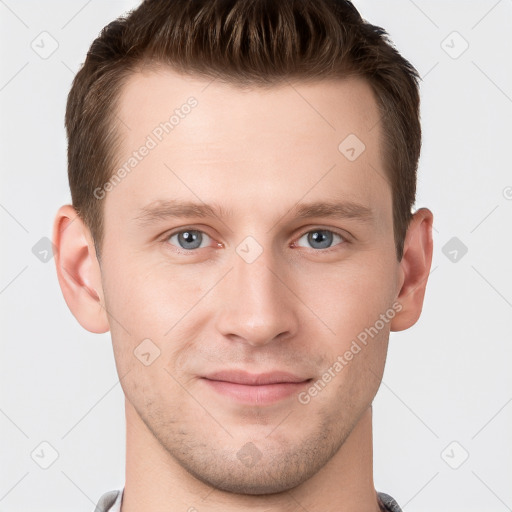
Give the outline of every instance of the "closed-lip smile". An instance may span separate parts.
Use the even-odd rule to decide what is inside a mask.
[[[208,374],[202,378],[209,386],[222,395],[230,397],[240,402],[252,405],[260,405],[274,403],[300,391],[312,379],[303,377],[284,371],[274,371],[256,374],[251,373],[241,370],[223,370]]]

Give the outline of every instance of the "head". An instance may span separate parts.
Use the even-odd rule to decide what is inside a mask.
[[[66,110],[69,176],[73,205],[62,206],[54,225],[57,273],[67,304],[82,326],[92,332],[111,331],[116,364],[132,419],[137,417],[171,457],[200,480],[233,492],[260,494],[289,489],[315,474],[339,450],[374,398],[382,376],[390,331],[407,329],[420,315],[432,254],[431,213],[424,209],[412,214],[421,137],[417,72],[392,46],[381,28],[365,23],[349,1],[177,1],[144,1],[138,8],[107,26],[93,43],[84,64],[74,79]],[[256,374],[277,370],[293,374],[303,382],[287,398],[256,404],[225,396],[204,377],[233,368]],[[244,450],[250,450],[254,464],[243,464]],[[287,426],[273,429],[288,412]]]

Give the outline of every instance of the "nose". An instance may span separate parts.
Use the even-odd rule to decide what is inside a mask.
[[[217,317],[217,329],[224,336],[255,346],[263,346],[277,339],[282,340],[297,333],[300,303],[291,289],[289,269],[285,262],[278,263],[269,250],[264,250],[257,259],[249,263],[234,251],[233,258],[233,268],[226,278],[220,283],[217,291],[220,304],[220,310]]]

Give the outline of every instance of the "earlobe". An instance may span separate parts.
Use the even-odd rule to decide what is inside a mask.
[[[105,309],[101,278],[101,272],[90,232],[72,205],[64,205],[58,210],[53,227],[53,242],[57,248],[55,256],[56,269],[59,282],[64,298],[70,310],[82,327],[93,333],[103,333],[109,330],[108,316]]]
[[[391,331],[399,331],[407,329],[416,323],[421,313],[429,274],[431,266],[433,249],[432,232],[433,215],[431,211],[425,208],[420,208],[413,216],[409,225],[405,239],[403,256],[400,265],[401,284],[397,299],[403,308],[391,321]]]

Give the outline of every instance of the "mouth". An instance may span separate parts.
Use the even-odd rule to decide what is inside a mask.
[[[279,371],[257,374],[253,374],[239,370],[226,371],[216,372],[201,378],[216,393],[234,400],[241,403],[252,405],[264,405],[274,403],[285,399],[299,392],[313,380],[312,378],[306,378],[286,372]]]

